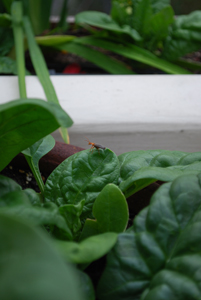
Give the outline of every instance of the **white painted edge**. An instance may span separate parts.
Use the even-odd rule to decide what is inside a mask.
[[[67,75],[65,76],[51,76],[52,82],[55,88],[61,105],[65,111],[67,111],[74,121],[73,130],[78,131],[80,128],[92,131],[128,132],[135,131],[158,131],[188,129],[201,129],[201,75],[96,75]],[[0,82],[1,92],[0,103],[4,103],[11,100],[19,98],[18,83],[17,76],[0,76]],[[36,76],[27,76],[26,81],[28,98],[36,98],[45,99],[45,95],[39,81]]]

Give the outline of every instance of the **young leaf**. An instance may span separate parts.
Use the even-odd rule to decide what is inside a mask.
[[[20,152],[30,146],[34,143],[40,139],[56,130],[59,126],[64,126],[68,127],[72,125],[72,121],[68,115],[63,111],[59,105],[52,103],[48,103],[42,100],[36,99],[22,99],[18,100],[15,100],[5,104],[0,105],[0,112],[1,116],[0,123],[0,142],[1,146],[0,151],[0,171]]]
[[[51,201],[55,203],[59,206],[66,204],[72,204],[76,205],[85,199],[85,203],[83,209],[82,218],[87,217],[91,212],[94,201],[105,185],[112,183],[116,184],[119,176],[119,164],[117,156],[109,149],[103,150],[94,150],[93,153],[88,150],[82,151],[73,155],[60,164],[51,174],[46,181],[44,197],[46,202],[50,202]]]
[[[38,141],[28,148],[21,152],[26,156],[26,159],[39,186],[41,192],[43,195],[44,189],[44,185],[41,176],[39,168],[39,160],[46,154],[51,150],[52,150],[55,145],[55,141],[53,137],[50,135],[49,135],[44,138]]]
[[[199,299],[201,295],[200,277],[201,259],[200,255],[201,249],[200,239],[201,225],[201,174],[197,175],[185,175],[178,178],[172,183],[163,184],[152,198],[150,205],[140,217],[136,217],[132,231],[128,233],[119,234],[117,243],[108,255],[107,260],[107,266],[99,283],[98,290],[98,299],[110,300],[131,299],[136,300],[141,299],[145,300],[194,299]]]
[[[59,207],[59,211],[66,221],[73,234],[74,238],[75,239],[79,233],[80,230],[82,226],[80,219],[80,217],[82,213],[85,200],[81,200],[77,205],[72,204],[68,204],[62,205]]]
[[[94,203],[92,212],[94,217],[96,218],[97,226],[100,233],[109,232],[114,232],[119,233],[125,231],[128,221],[129,214],[128,213],[128,208],[126,200],[124,196],[120,190],[116,185],[112,184],[106,185],[98,196]]]
[[[79,283],[76,277],[75,270],[68,264],[64,263],[59,254],[50,240],[42,231],[31,226],[27,223],[23,222],[15,217],[5,215],[0,211],[0,239],[1,243],[0,252],[0,281],[1,299],[8,299],[13,300],[18,299],[23,300],[46,299],[53,300],[58,299],[62,300],[66,299],[75,300],[82,300],[81,292],[79,288]],[[12,281],[12,289],[9,287]]]
[[[201,172],[201,152],[193,153],[188,153],[177,151],[155,150],[150,150],[146,151],[134,151],[123,154],[119,156],[120,166],[120,184],[119,186],[126,196],[127,197],[131,195],[141,189],[153,182],[157,180],[166,181],[173,181],[177,177],[184,174],[197,174]]]
[[[77,264],[81,264],[90,263],[100,258],[109,252],[110,250],[115,244],[117,240],[117,236],[119,236],[115,233],[109,232],[107,233],[100,234],[98,235],[92,236],[79,243],[74,242],[62,241],[56,241],[56,243],[61,252],[66,259],[66,260]]]

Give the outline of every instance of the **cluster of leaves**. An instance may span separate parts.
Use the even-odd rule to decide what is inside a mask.
[[[3,280],[6,267],[7,277],[17,284],[13,291],[13,298],[28,299],[29,291],[17,289],[22,284],[28,287],[30,278],[27,273],[34,273],[35,264],[40,266],[40,273],[30,290],[33,295],[48,296],[52,293],[52,299],[60,297],[61,290],[65,295],[62,299],[120,299],[161,299],[161,294],[164,299],[197,299],[201,294],[199,283],[200,255],[200,226],[199,218],[201,203],[201,152],[189,153],[174,151],[157,150],[128,152],[117,157],[114,152],[106,148],[92,151],[84,150],[69,157],[54,170],[47,179],[43,194],[38,194],[31,189],[24,190],[11,179],[0,176],[0,238],[7,237],[1,250],[1,257],[14,256],[13,260],[9,261],[0,274]],[[37,126],[38,120],[31,125],[24,123],[26,130],[22,133],[21,119],[27,119],[19,113],[20,117],[12,128],[2,127],[1,144],[6,151],[0,153],[1,171],[17,153],[33,143],[29,136],[30,129],[38,134],[48,134],[44,129],[40,132],[29,126]],[[157,180],[169,182],[163,185],[153,196],[150,206],[145,209],[135,218],[133,226],[126,231],[129,216],[126,198]],[[89,277],[84,271],[87,266],[108,253],[107,265],[99,282],[96,294]],[[24,150],[36,166],[40,158],[52,148],[52,140],[47,137],[31,147],[32,151]],[[14,114],[18,116],[18,110],[13,114],[8,105],[14,105],[17,101],[2,105],[1,110],[4,117],[2,124],[9,124]],[[57,120],[57,127],[60,127],[60,118],[59,114],[49,117],[44,116],[44,122],[51,124]],[[8,292],[6,280],[1,281],[2,299],[6,299]],[[44,288],[55,280],[57,288]],[[66,296],[65,292],[67,287],[73,295]],[[13,273],[20,263],[20,273]],[[76,271],[69,266],[69,262],[75,266]],[[25,260],[24,253],[29,253]],[[64,114],[61,119],[67,119]],[[82,281],[81,288],[77,286]],[[30,110],[29,117],[33,116]],[[49,238],[44,232],[48,232]],[[185,288],[181,288],[185,284]]]
[[[174,74],[184,74],[189,72],[181,67],[185,63],[179,60],[186,54],[200,49],[201,17],[201,11],[196,11],[188,15],[178,16],[175,18],[173,9],[170,4],[170,0],[113,0],[111,12],[110,16],[103,13],[90,11],[84,12],[77,14],[76,19],[77,24],[81,25],[91,30],[91,36],[87,38],[76,39],[74,42],[82,45],[99,47],[113,52],[135,61],[155,67],[167,73]],[[185,66],[192,70],[196,66],[186,63]],[[103,30],[99,31],[95,30],[94,27]],[[200,69],[199,63],[196,68]],[[135,65],[133,64],[135,71]]]

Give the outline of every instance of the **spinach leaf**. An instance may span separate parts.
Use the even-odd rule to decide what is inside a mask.
[[[99,283],[98,290],[98,298],[106,300],[131,299],[156,300],[167,299],[197,299],[201,297],[200,276],[201,260],[200,256],[201,248],[200,238],[201,226],[201,174],[196,175],[183,175],[171,183],[163,184],[153,196],[149,207],[147,208],[136,217],[132,230],[127,233],[119,234],[117,243],[108,255],[107,260],[107,266]]]
[[[80,13],[76,15],[76,23],[81,24],[85,24],[98,27],[106,30],[121,34],[125,34],[129,36],[136,41],[140,41],[141,39],[140,35],[139,34],[136,30],[132,28],[128,25],[120,26],[108,15],[104,13],[92,11],[86,11]]]
[[[95,294],[94,288],[91,280],[89,276],[85,273],[79,270],[77,270],[79,278],[80,286],[81,291],[84,293],[85,297],[85,299],[90,300],[94,300],[96,299]]]
[[[87,150],[82,151],[71,156],[59,165],[51,174],[46,181],[44,195],[46,202],[55,202],[59,207],[66,204],[71,204],[75,205],[79,203],[83,200],[85,201],[81,218],[84,218],[90,215],[94,201],[106,184],[111,183],[117,184],[119,173],[119,164],[117,156],[109,149],[103,150],[94,150],[93,153],[91,151]]]
[[[108,232],[101,234],[92,236],[80,242],[81,243],[66,241],[62,241],[56,240],[56,244],[58,248],[66,259],[68,261],[78,264],[88,264],[100,258],[109,252],[110,250],[115,244],[117,240],[117,233]]]
[[[68,127],[72,125],[72,121],[68,115],[62,110],[60,106],[54,103],[48,103],[42,100],[36,99],[22,99],[18,100],[15,100],[5,104],[0,105],[0,112],[1,116],[0,125],[0,142],[1,146],[0,151],[0,171],[21,151],[32,145],[34,143],[55,130],[62,125]]]
[[[83,239],[90,235],[96,231],[96,234],[107,232],[114,232],[119,233],[125,231],[128,221],[129,214],[128,211],[128,206],[124,195],[116,185],[112,184],[109,184],[105,186],[96,199],[94,203],[92,212],[96,220],[87,219],[84,226],[80,239]]]
[[[188,153],[177,151],[155,150],[150,150],[146,151],[134,151],[123,154],[119,156],[120,166],[120,172],[119,187],[127,197],[129,196],[153,182],[157,180],[166,181],[173,181],[177,177],[184,174],[197,174],[201,172],[201,152],[193,153]]]
[[[60,299],[79,300],[83,299],[76,276],[74,268],[62,260],[59,254],[56,250],[52,242],[44,232],[13,216],[5,215],[0,209],[0,283],[1,299],[4,300],[8,299],[13,300],[21,299],[22,300],[47,299],[51,300]],[[12,281],[12,289],[10,287]]]
[[[176,18],[171,28],[170,27],[170,32],[166,40],[164,47],[163,53],[163,57],[169,60],[176,60],[180,57],[184,56],[186,54],[200,49],[201,35],[201,11],[196,11],[189,14],[190,15],[179,16]]]
[[[0,175],[0,211],[5,214],[18,217],[26,221],[35,226],[38,225],[45,225],[50,226],[49,231],[56,236],[64,238],[68,240],[72,240],[72,234],[65,220],[60,213],[58,207],[53,203],[48,203],[44,205],[39,203],[39,196],[32,190],[26,191],[22,191],[21,187],[11,179]],[[35,206],[31,206],[33,201],[34,201]]]

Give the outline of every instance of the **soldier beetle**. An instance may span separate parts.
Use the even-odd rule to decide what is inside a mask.
[[[91,145],[90,151],[91,151],[91,149],[93,154],[93,149],[96,148],[97,150],[102,149],[103,149],[103,150],[107,148],[103,146],[102,145],[90,142],[90,140],[86,137],[85,136],[86,140],[84,140],[88,142],[88,145]]]

